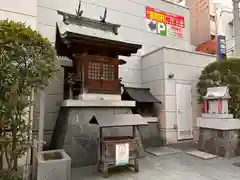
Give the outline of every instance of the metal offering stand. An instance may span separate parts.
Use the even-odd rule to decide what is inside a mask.
[[[109,168],[120,166],[128,166],[133,167],[135,172],[139,171],[138,163],[139,151],[140,138],[136,138],[136,129],[139,126],[148,125],[139,114],[122,114],[120,115],[114,115],[106,117],[100,117],[93,116],[89,123],[98,125],[98,156],[97,163],[98,171],[104,172],[104,177],[108,177],[108,172]],[[126,127],[130,127],[128,126],[132,127],[132,136],[104,136],[103,130],[107,128]]]

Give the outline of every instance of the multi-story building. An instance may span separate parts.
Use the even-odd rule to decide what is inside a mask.
[[[226,48],[227,54],[232,54],[234,47],[234,36],[233,25],[232,21],[233,17],[231,6],[231,1],[229,0],[229,6],[226,6],[226,3],[220,3],[216,4],[213,0],[186,0],[186,6],[190,9],[191,25],[191,41],[192,45],[196,46],[198,48],[195,50],[215,54],[217,50],[217,41],[215,37],[216,35],[220,35],[225,37],[226,41]]]

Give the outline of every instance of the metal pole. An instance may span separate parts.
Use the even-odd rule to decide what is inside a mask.
[[[240,57],[240,25],[239,10],[239,6],[240,0],[232,0],[233,4],[233,23],[234,27],[235,41],[235,56]]]
[[[41,90],[40,93],[40,114],[39,119],[38,134],[38,152],[40,152],[43,150],[43,146],[44,140],[43,142],[44,132],[44,117],[45,111],[44,113],[45,109],[45,94],[44,90]]]
[[[220,16],[219,14],[219,18],[217,12],[217,8],[215,8],[216,17],[215,24],[216,31],[215,35],[216,45],[216,52],[217,60],[219,60],[219,56],[218,45],[218,34],[219,22]],[[221,15],[221,12],[220,13]]]

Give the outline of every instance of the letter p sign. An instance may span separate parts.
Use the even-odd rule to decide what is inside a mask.
[[[157,22],[157,34],[159,34],[163,36],[166,36],[167,32],[166,34],[166,24],[161,22]]]

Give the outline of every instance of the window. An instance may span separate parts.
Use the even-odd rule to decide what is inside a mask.
[[[102,76],[103,81],[104,80],[115,80],[115,66],[112,64],[101,63],[95,62],[89,62],[88,71],[88,79],[95,80],[100,80]]]
[[[103,66],[103,79],[106,80],[114,80],[115,79],[114,74],[114,69],[115,71],[114,65],[110,64],[108,64],[104,63]]]
[[[212,21],[216,21],[216,20],[215,16],[211,15],[210,16],[210,20]]]
[[[101,63],[93,62],[89,62],[88,71],[88,78],[94,80],[100,80],[101,76]]]

